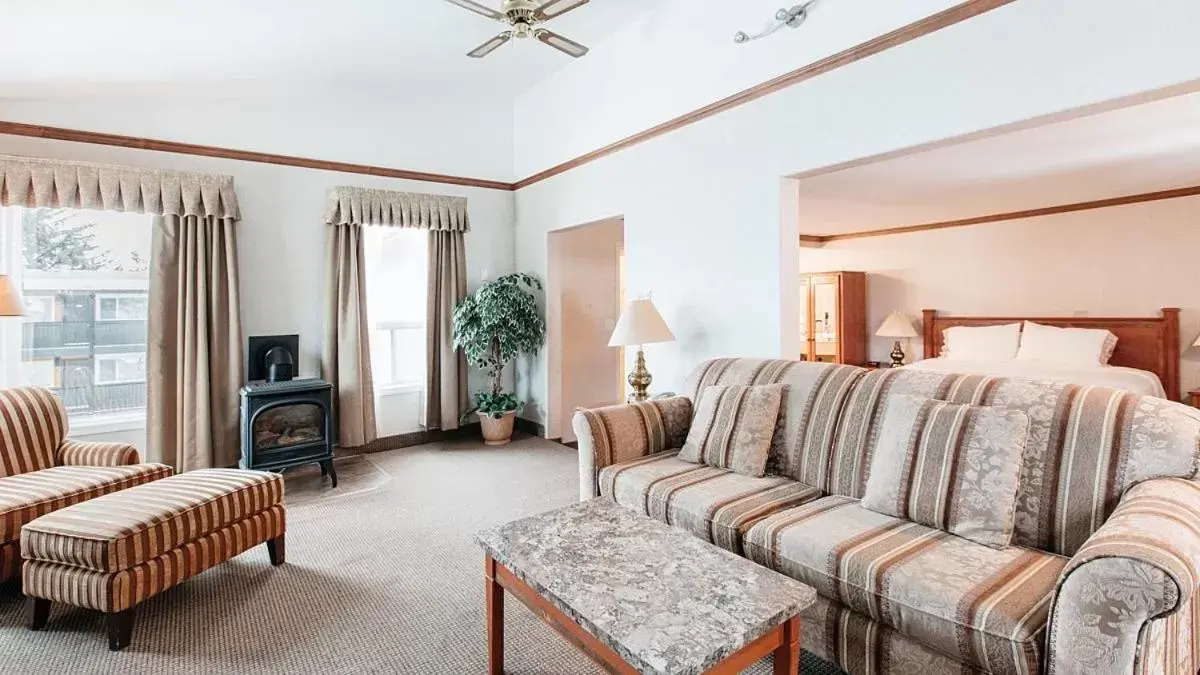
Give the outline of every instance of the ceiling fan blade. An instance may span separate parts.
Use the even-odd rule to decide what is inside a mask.
[[[540,20],[548,20],[566,13],[572,10],[587,4],[590,0],[549,0],[541,5],[535,12],[535,17]]]
[[[512,31],[505,31],[487,41],[468,53],[468,56],[475,58],[482,58],[509,41],[513,35]]]
[[[535,37],[542,42],[575,58],[579,58],[587,54],[590,49],[585,46],[551,31],[544,29],[538,29],[535,33]]]
[[[501,13],[493,9],[477,3],[472,0],[445,0],[448,2],[455,5],[494,20],[503,21],[504,17]]]

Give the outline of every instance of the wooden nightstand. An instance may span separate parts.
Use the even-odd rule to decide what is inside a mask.
[[[1188,404],[1194,407],[1200,408],[1200,390],[1194,390],[1189,392],[1186,401]]]

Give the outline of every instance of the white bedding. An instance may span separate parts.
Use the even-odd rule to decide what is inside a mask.
[[[1138,394],[1165,397],[1165,390],[1157,375],[1151,372],[1127,367],[1100,365],[1080,365],[1024,360],[990,361],[973,361],[943,358],[933,358],[920,361],[903,367],[917,370],[988,375],[1052,381],[1124,389]]]

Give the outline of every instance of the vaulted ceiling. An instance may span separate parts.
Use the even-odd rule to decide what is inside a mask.
[[[0,1],[0,98],[53,98],[87,96],[162,96],[207,99],[355,97],[347,100],[408,100],[423,97],[509,99],[571,61],[568,56],[531,41],[512,42],[483,60],[468,59],[464,54],[501,30],[501,25],[440,0],[69,0]],[[552,29],[591,47],[663,0],[597,0],[552,22]],[[498,8],[500,0],[480,0]]]

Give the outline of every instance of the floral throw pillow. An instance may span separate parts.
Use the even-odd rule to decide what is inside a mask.
[[[678,456],[679,459],[719,468],[726,468],[747,476],[760,477],[764,475],[782,396],[783,384],[754,386],[714,386],[705,388],[700,395],[695,414],[684,445]]]
[[[936,528],[993,548],[1006,548],[1012,537],[1019,476],[1030,422],[1026,412],[1000,407],[977,407],[908,396],[895,396],[887,405],[861,506],[874,511]]]

